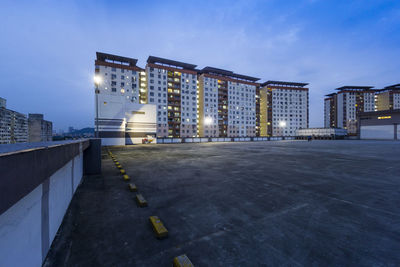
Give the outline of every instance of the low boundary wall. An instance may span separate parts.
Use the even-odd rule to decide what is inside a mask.
[[[56,234],[75,191],[80,183],[84,174],[99,174],[101,170],[101,143],[100,139],[69,141],[56,144],[49,142],[42,146],[0,154],[0,262],[0,266],[41,266]]]
[[[243,142],[264,141],[270,141],[289,140],[293,140],[297,139],[296,137],[288,136],[278,136],[276,137],[245,137],[225,138],[221,137],[215,138],[216,137],[204,138],[157,138],[157,144],[162,144],[183,143],[196,143],[217,142]]]

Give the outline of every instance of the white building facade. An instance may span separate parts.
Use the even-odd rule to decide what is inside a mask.
[[[96,136],[102,139],[102,145],[121,145],[137,143],[141,143],[144,138],[148,139],[155,138],[156,130],[156,109],[155,105],[141,104],[141,98],[145,91],[145,86],[143,86],[143,70],[136,66],[137,60],[130,58],[121,57],[103,53],[97,53],[97,59],[95,62],[95,73],[96,77],[95,82],[95,106],[96,110],[95,119],[95,132]]]
[[[262,84],[261,93],[261,102],[266,103],[260,112],[263,112],[267,122],[262,124],[261,135],[276,136],[295,136],[298,129],[304,128],[308,128],[309,122],[309,97],[308,88],[305,89],[306,83],[299,83],[276,81],[269,81]]]
[[[239,74],[226,70],[210,67],[196,69],[197,65],[152,56],[148,57],[146,67],[142,69],[136,66],[137,60],[98,52],[95,63],[96,85],[96,126],[95,130],[99,137],[104,138],[103,144],[116,144],[120,145],[137,142],[146,137],[163,138],[209,137],[224,137],[228,138],[241,137],[270,136],[295,136],[297,129],[308,127],[308,88],[302,83],[271,81],[262,84],[258,83],[258,78]]]
[[[253,137],[256,133],[256,84],[257,78],[236,74],[230,71],[210,67],[206,67],[201,70],[201,75],[199,75],[199,135],[206,137]]]
[[[198,133],[197,128],[197,73],[194,69],[196,65],[176,61],[150,56],[147,61],[146,71],[147,75],[148,103],[157,105],[157,137],[196,137]]]
[[[373,87],[367,86],[345,86],[337,89],[337,127],[342,128],[347,130],[349,135],[357,135],[357,118],[359,113],[364,112],[370,112],[375,110],[375,90],[372,90]]]

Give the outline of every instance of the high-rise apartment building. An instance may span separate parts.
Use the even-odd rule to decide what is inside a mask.
[[[197,74],[196,65],[181,62],[152,56],[150,56],[147,61],[146,69],[147,79],[147,91],[148,103],[156,105],[157,109],[157,137],[197,137]]]
[[[28,125],[29,139],[28,137],[29,142],[37,142],[48,141],[52,141],[52,133],[53,135],[52,126],[52,122],[45,120],[43,114],[29,114],[28,119]]]
[[[210,67],[198,69],[196,65],[153,56],[148,57],[145,69],[136,66],[138,60],[129,58],[102,53],[97,53],[97,58],[95,62],[96,86],[96,131],[99,137],[104,138],[103,144],[126,144],[140,141],[144,137],[150,135],[160,138],[209,137],[223,137],[286,136],[296,135],[296,129],[308,128],[308,89],[305,83],[270,81],[263,83],[259,83],[259,78],[238,74],[231,71]],[[138,119],[139,114],[143,115],[141,121],[130,121]],[[138,116],[132,118],[132,113]]]
[[[260,136],[291,136],[296,135],[297,129],[308,128],[309,122],[309,89],[305,87],[307,83],[288,82],[280,81],[268,81],[261,84],[260,93]]]
[[[146,76],[144,70],[136,66],[137,59],[130,58],[112,55],[98,52],[95,64],[95,106],[96,110],[95,119],[95,136],[102,138],[102,145],[120,145],[131,144],[141,142],[143,138],[155,137],[156,131],[156,123],[155,119],[156,109],[155,105],[142,104],[147,102],[146,87]]]
[[[211,67],[205,67],[200,71],[199,80],[199,135],[206,137],[251,137],[256,135],[256,90],[258,78],[237,74],[231,71],[224,70]]]
[[[396,84],[394,85],[388,86],[380,90],[378,90],[375,96],[375,111],[392,110],[400,109],[400,84]]]
[[[347,129],[349,135],[357,135],[357,117],[362,112],[370,112],[375,110],[375,94],[377,90],[373,90],[371,86],[344,86],[336,89],[338,92],[327,95],[328,97],[324,101],[324,117],[325,115],[324,122],[325,127],[334,127]]]
[[[324,100],[324,127],[327,128],[337,128],[337,110],[336,112],[337,106],[337,94],[335,93],[331,93],[333,94],[328,94]]]
[[[6,101],[4,98],[0,98],[0,144],[7,144],[23,142],[28,142],[28,126],[27,119],[26,115],[6,108]]]

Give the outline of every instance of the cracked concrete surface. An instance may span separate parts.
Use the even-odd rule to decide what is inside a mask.
[[[84,178],[75,195],[45,262],[45,266],[171,266],[173,257],[186,253],[195,266],[326,266],[339,265],[343,266],[400,265],[400,142],[380,141],[272,141],[268,142],[214,143],[159,145],[145,145],[110,148],[150,205],[146,208],[138,208],[134,199],[135,194],[130,191],[110,158],[103,159],[103,175]],[[151,215],[158,215],[169,231],[169,238],[160,241],[155,238],[148,220]]]

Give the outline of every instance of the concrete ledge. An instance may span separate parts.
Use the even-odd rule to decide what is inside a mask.
[[[72,159],[90,146],[90,140],[83,140],[79,141],[67,142],[63,144],[51,145],[50,141],[48,146],[29,149],[0,154],[0,171],[1,175],[0,184],[0,214],[1,214],[41,184],[59,169]],[[102,161],[100,152],[98,156],[98,161]]]

